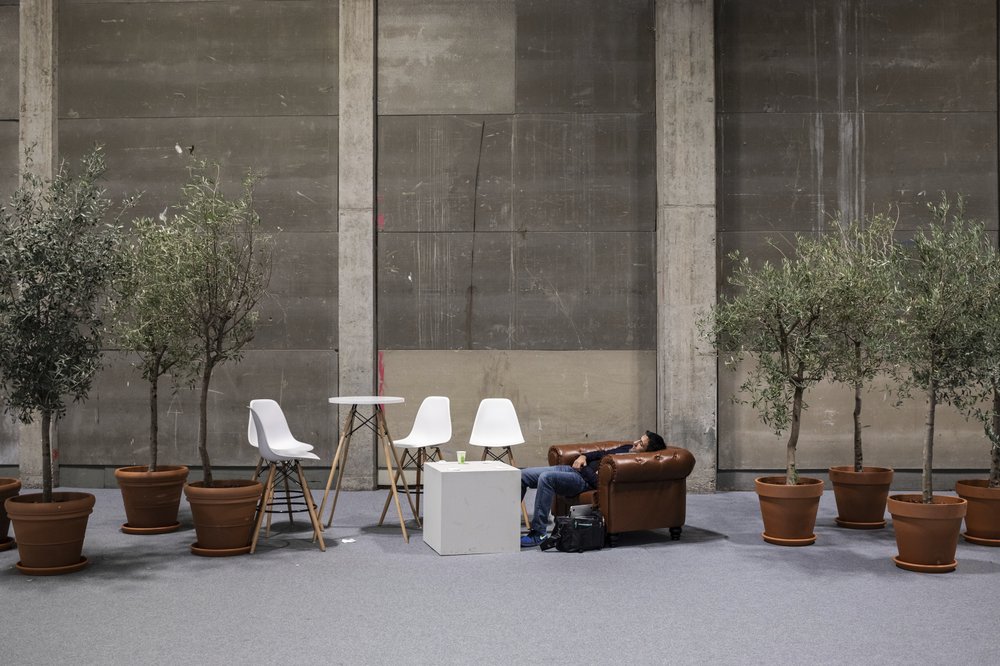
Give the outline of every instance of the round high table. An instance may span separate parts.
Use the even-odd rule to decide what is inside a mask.
[[[350,405],[350,409],[342,430],[326,485],[319,513],[321,519],[336,474],[335,490],[326,527],[331,526],[340,490],[352,435],[360,428],[366,427],[375,433],[383,448],[389,479],[394,479],[393,465],[400,469],[400,462],[397,457],[387,425],[384,412],[384,405],[404,403],[404,398],[391,396],[339,396],[328,398],[329,403],[337,405]],[[396,507],[404,540],[409,540],[395,482],[390,484],[390,491]],[[401,475],[404,491],[414,517],[419,525],[417,515],[405,476]],[[371,416],[367,417],[358,414],[358,406],[370,406],[374,408]]]

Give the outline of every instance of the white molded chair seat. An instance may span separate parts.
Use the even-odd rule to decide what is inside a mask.
[[[442,460],[440,445],[448,443],[452,436],[452,424],[450,410],[450,398],[442,396],[428,396],[422,402],[415,417],[411,431],[407,437],[393,441],[393,447],[404,449],[399,468],[395,472],[393,484],[398,483],[399,477],[407,469],[416,469],[416,483],[415,487],[416,501],[415,512],[419,515],[420,498],[422,487],[421,478],[424,461]],[[378,523],[380,526],[387,512],[392,493],[391,488]]]
[[[525,442],[519,423],[518,417],[512,402],[505,398],[486,398],[481,401],[477,411],[469,441],[470,445],[483,447],[482,460],[486,460],[488,455],[492,460],[505,461],[510,465],[516,467],[511,447],[521,444]],[[526,508],[522,500],[522,513],[526,527],[530,527]],[[503,450],[498,454],[494,452],[494,448]]]
[[[268,532],[270,528],[270,507],[274,504],[275,486],[282,481],[285,487],[284,503],[291,519],[293,511],[292,493],[289,488],[290,481],[301,487],[301,496],[321,550],[326,550],[315,505],[300,463],[301,460],[319,460],[318,456],[305,448],[310,446],[293,439],[280,408],[274,400],[253,400],[250,404],[250,415],[261,460],[267,463],[268,473],[257,513],[250,552],[255,553],[264,513],[268,513]],[[274,448],[272,441],[283,445]]]

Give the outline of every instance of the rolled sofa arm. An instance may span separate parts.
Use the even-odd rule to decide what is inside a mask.
[[[570,465],[579,456],[593,451],[611,449],[623,444],[626,442],[608,441],[593,442],[570,444],[564,444],[552,445],[548,451],[548,463],[550,466],[559,465]]]
[[[643,482],[676,479],[683,479],[690,475],[695,463],[694,456],[686,449],[669,446],[665,449],[653,452],[619,454],[605,457],[601,460],[598,475],[601,485],[613,482]]]

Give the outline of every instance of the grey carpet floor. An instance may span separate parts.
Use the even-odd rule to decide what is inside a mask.
[[[342,495],[325,554],[309,542],[308,532],[276,519],[277,532],[252,557],[204,558],[188,554],[194,536],[188,505],[182,500],[180,532],[157,536],[127,536],[117,529],[125,519],[118,490],[91,490],[98,497],[84,550],[91,563],[83,572],[59,577],[28,577],[15,570],[17,550],[0,553],[0,597],[6,610],[0,632],[0,664],[268,664],[291,663],[368,664],[503,664],[517,662],[567,664],[997,664],[1000,657],[1000,550],[959,542],[957,572],[943,575],[916,574],[897,569],[890,559],[896,552],[892,528],[867,532],[835,528],[835,504],[829,491],[822,499],[815,546],[787,549],[763,543],[756,495],[742,492],[690,496],[683,539],[672,543],[666,530],[624,534],[617,548],[578,554],[533,550],[501,555],[437,556],[413,525],[410,542],[404,544],[397,522],[374,528],[385,492],[353,492]]]

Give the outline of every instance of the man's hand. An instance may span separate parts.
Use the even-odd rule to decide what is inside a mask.
[[[580,455],[573,461],[572,466],[573,468],[578,470],[583,468],[587,463],[586,456]]]

